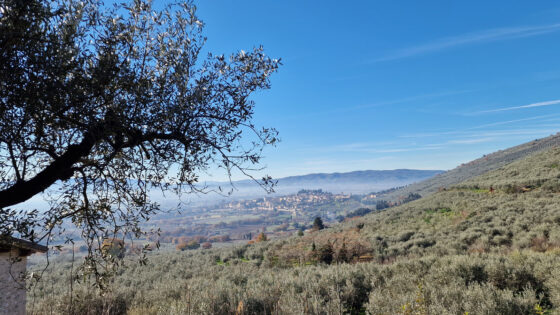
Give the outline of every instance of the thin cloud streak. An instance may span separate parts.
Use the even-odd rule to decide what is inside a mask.
[[[540,127],[552,127],[545,129],[527,129],[523,130],[515,129],[506,130],[488,131],[475,131],[477,132],[467,130],[459,131],[441,132],[412,134],[408,135],[404,135],[398,136],[401,138],[425,138],[446,136],[450,136],[454,135],[460,137],[466,138],[473,137],[490,136],[488,137],[508,136],[519,135],[517,136],[530,135],[540,135],[548,133],[554,133],[558,132],[560,125],[540,125]]]
[[[560,104],[560,99],[556,99],[558,100],[553,100],[549,101],[539,102],[525,105],[517,106],[502,108],[490,110],[481,111],[474,113],[476,114],[489,113],[507,111],[515,110],[520,109],[532,108],[539,107],[555,105]]]
[[[408,145],[408,147],[399,147],[380,149],[379,146],[354,146],[353,143],[345,146],[347,147],[341,146],[338,150],[331,148],[330,152],[352,152],[373,154],[376,153],[390,153],[411,152],[416,151],[437,150],[442,148],[439,144],[435,145],[431,144],[419,146],[417,145]]]
[[[496,138],[492,137],[487,137],[483,138],[467,139],[451,140],[447,142],[450,144],[475,144],[489,142],[496,140]]]
[[[551,121],[552,117],[556,117],[560,116],[560,114],[552,114],[548,115],[542,115],[519,119],[503,121],[480,125],[475,126],[458,130],[427,132],[428,133],[405,134],[397,137],[404,138],[419,138],[434,137],[456,135],[465,135],[470,134],[475,130],[483,129],[488,127],[492,127],[505,125],[528,121],[539,121],[543,122],[547,121]],[[487,130],[485,131],[477,131],[489,135],[491,133],[500,130]],[[515,129],[510,131],[519,132],[523,132],[523,130]],[[525,130],[531,130],[526,128],[525,128]]]
[[[511,120],[492,123],[476,126],[469,128],[464,129],[466,130],[479,129],[481,128],[490,127],[509,124],[520,122],[535,120],[551,117],[558,116],[558,114],[553,114],[551,115],[545,115],[537,116],[526,118]]]
[[[443,148],[441,146],[428,145],[415,148],[404,148],[388,149],[372,150],[368,152],[375,153],[389,153],[410,152],[419,151],[434,150],[438,150]]]
[[[559,31],[560,29],[560,23],[555,24],[536,26],[518,27],[502,28],[492,29],[475,33],[470,33],[462,35],[450,37],[446,37],[429,43],[398,50],[390,55],[373,60],[374,63],[379,62],[401,59],[439,51],[465,45],[504,40],[534,36]]]
[[[548,125],[540,125],[540,127],[548,127],[550,128],[528,129],[521,130],[517,129],[489,130],[479,130],[480,127],[489,125],[484,125],[457,131],[426,133],[411,135],[402,135],[398,138],[417,138],[448,137],[446,141],[434,143],[420,144],[414,142],[410,143],[405,143],[397,141],[383,143],[351,143],[328,147],[314,148],[314,151],[333,152],[344,152],[367,153],[371,154],[380,153],[394,153],[433,150],[438,150],[443,149],[451,145],[465,145],[485,143],[500,141],[505,137],[520,136],[542,136],[547,133],[552,134],[557,132],[560,124],[552,124]],[[520,121],[524,121],[525,119],[512,121],[502,122],[492,125],[503,124]],[[540,116],[527,119],[529,120],[542,117]],[[390,147],[381,148],[385,145]]]
[[[449,90],[451,91],[446,91],[423,94],[407,97],[385,101],[382,101],[373,103],[354,106],[343,106],[342,108],[338,108],[329,110],[320,111],[316,111],[309,113],[302,114],[290,116],[286,118],[293,119],[302,119],[312,117],[316,117],[319,115],[324,115],[339,114],[364,109],[384,106],[400,104],[432,99],[436,99],[441,97],[457,95],[468,93],[475,91],[476,90]],[[306,106],[302,106],[302,108]]]
[[[416,101],[427,99],[437,98],[441,97],[457,95],[471,92],[474,90],[453,90],[451,91],[447,91],[425,94],[419,95],[388,101],[371,104],[361,105],[346,108],[345,111],[357,110],[362,109],[381,106],[389,105],[393,105],[402,103],[406,103]]]

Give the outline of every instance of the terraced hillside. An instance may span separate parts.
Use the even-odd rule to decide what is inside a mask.
[[[235,248],[161,253],[153,253],[145,267],[131,262],[114,279],[111,293],[100,296],[86,283],[74,287],[72,308],[67,284],[70,270],[67,264],[57,264],[32,292],[28,309],[39,313],[60,312],[155,314],[470,314],[560,314],[560,147],[552,147],[547,150],[541,149],[523,158],[457,184],[418,200],[380,212],[370,214],[326,229],[276,241],[267,241]],[[508,150],[511,159],[516,150]],[[517,154],[526,154],[527,147]]]
[[[503,166],[523,158],[531,154],[540,152],[551,148],[560,146],[560,133],[548,137],[528,142],[505,150],[501,150],[484,156],[480,158],[459,166],[451,170],[435,176],[429,179],[416,183],[410,185],[382,196],[380,197],[387,200],[396,200],[402,197],[407,196],[411,193],[418,193],[423,196],[431,194],[442,188],[448,187],[490,171],[497,169]]]

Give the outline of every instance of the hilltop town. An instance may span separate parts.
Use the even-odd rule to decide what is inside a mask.
[[[322,189],[312,190],[307,190],[303,189],[295,194],[276,197],[267,197],[238,201],[233,201],[225,204],[222,208],[241,210],[270,211],[280,211],[289,212],[296,215],[312,210],[319,206],[330,204],[334,202],[344,202],[353,198],[359,201],[374,201],[377,195],[373,193],[365,195],[356,195],[340,193],[341,194],[334,194],[330,192],[323,191]]]

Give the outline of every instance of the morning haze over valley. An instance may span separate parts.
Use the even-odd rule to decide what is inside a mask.
[[[560,6],[552,2],[422,1],[218,1],[0,0],[0,314],[419,314],[560,314]]]

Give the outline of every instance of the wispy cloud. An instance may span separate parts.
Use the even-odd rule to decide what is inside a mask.
[[[319,149],[325,152],[339,152],[337,153],[345,152],[371,154],[381,154],[402,153],[424,151],[441,150],[451,145],[462,145],[477,144],[496,140],[495,137],[480,136],[476,137],[473,137],[454,139],[436,143],[421,143],[401,141],[402,142],[394,142],[386,145],[382,145],[378,143],[350,143],[334,146]]]
[[[442,149],[442,146],[429,144],[427,145],[418,147],[404,148],[384,149],[373,150],[372,153],[390,153],[409,152],[420,151],[433,150],[437,150]]]
[[[316,117],[319,115],[329,115],[345,113],[370,108],[409,103],[440,98],[443,97],[457,95],[476,91],[474,90],[469,90],[466,89],[462,90],[452,90],[429,93],[388,100],[353,106],[348,105],[346,106],[339,106],[333,109],[320,111],[315,110],[309,112],[286,117],[292,119],[306,119],[310,117]]]
[[[423,138],[449,136],[468,136],[476,134],[480,135],[480,134],[489,136],[510,134],[515,133],[519,135],[530,133],[531,134],[537,134],[550,131],[550,129],[538,128],[546,126],[541,123],[544,122],[558,121],[560,114],[549,114],[518,119],[501,121],[479,125],[461,129],[453,130],[403,134],[397,137],[402,138]],[[522,129],[517,128],[513,129],[503,130],[487,129],[493,127],[514,124],[521,122],[526,122],[529,121],[533,121],[533,126],[535,127],[529,128],[527,125]],[[560,125],[546,125],[549,127],[558,127]]]
[[[558,116],[558,114],[553,114],[549,115],[543,115],[524,118],[512,120],[502,121],[491,123],[476,126],[464,129],[466,130],[479,129],[480,129],[502,125],[514,124],[515,123],[528,121],[537,120],[541,120],[544,118],[546,118]]]
[[[393,105],[418,101],[437,98],[456,95],[472,92],[474,90],[468,90],[454,90],[437,92],[418,95],[380,102],[376,103],[360,105],[355,106],[351,107],[348,107],[344,110],[348,111],[374,107],[390,105]]]
[[[439,132],[425,133],[407,134],[399,136],[401,138],[408,138],[412,139],[427,138],[437,137],[454,136],[461,138],[489,137],[498,138],[506,136],[542,136],[544,135],[559,132],[560,124],[555,124],[545,125],[539,124],[539,127],[548,127],[546,128],[512,129],[496,130],[476,130],[478,131],[468,130],[447,131]]]
[[[547,106],[555,105],[560,104],[560,99],[548,101],[533,103],[525,105],[509,107],[502,108],[490,110],[480,111],[474,113],[476,114],[489,113],[496,112],[509,111],[514,110],[531,108]]]
[[[395,51],[383,57],[372,60],[372,62],[379,62],[406,58],[439,51],[461,46],[511,39],[534,36],[553,32],[560,31],[560,23],[556,24],[533,26],[515,27],[491,29],[474,33],[469,33],[457,36],[443,38],[425,44],[409,47]]]
[[[475,144],[489,142],[493,141],[497,138],[489,137],[485,137],[481,138],[465,139],[451,140],[447,142],[450,144]]]

